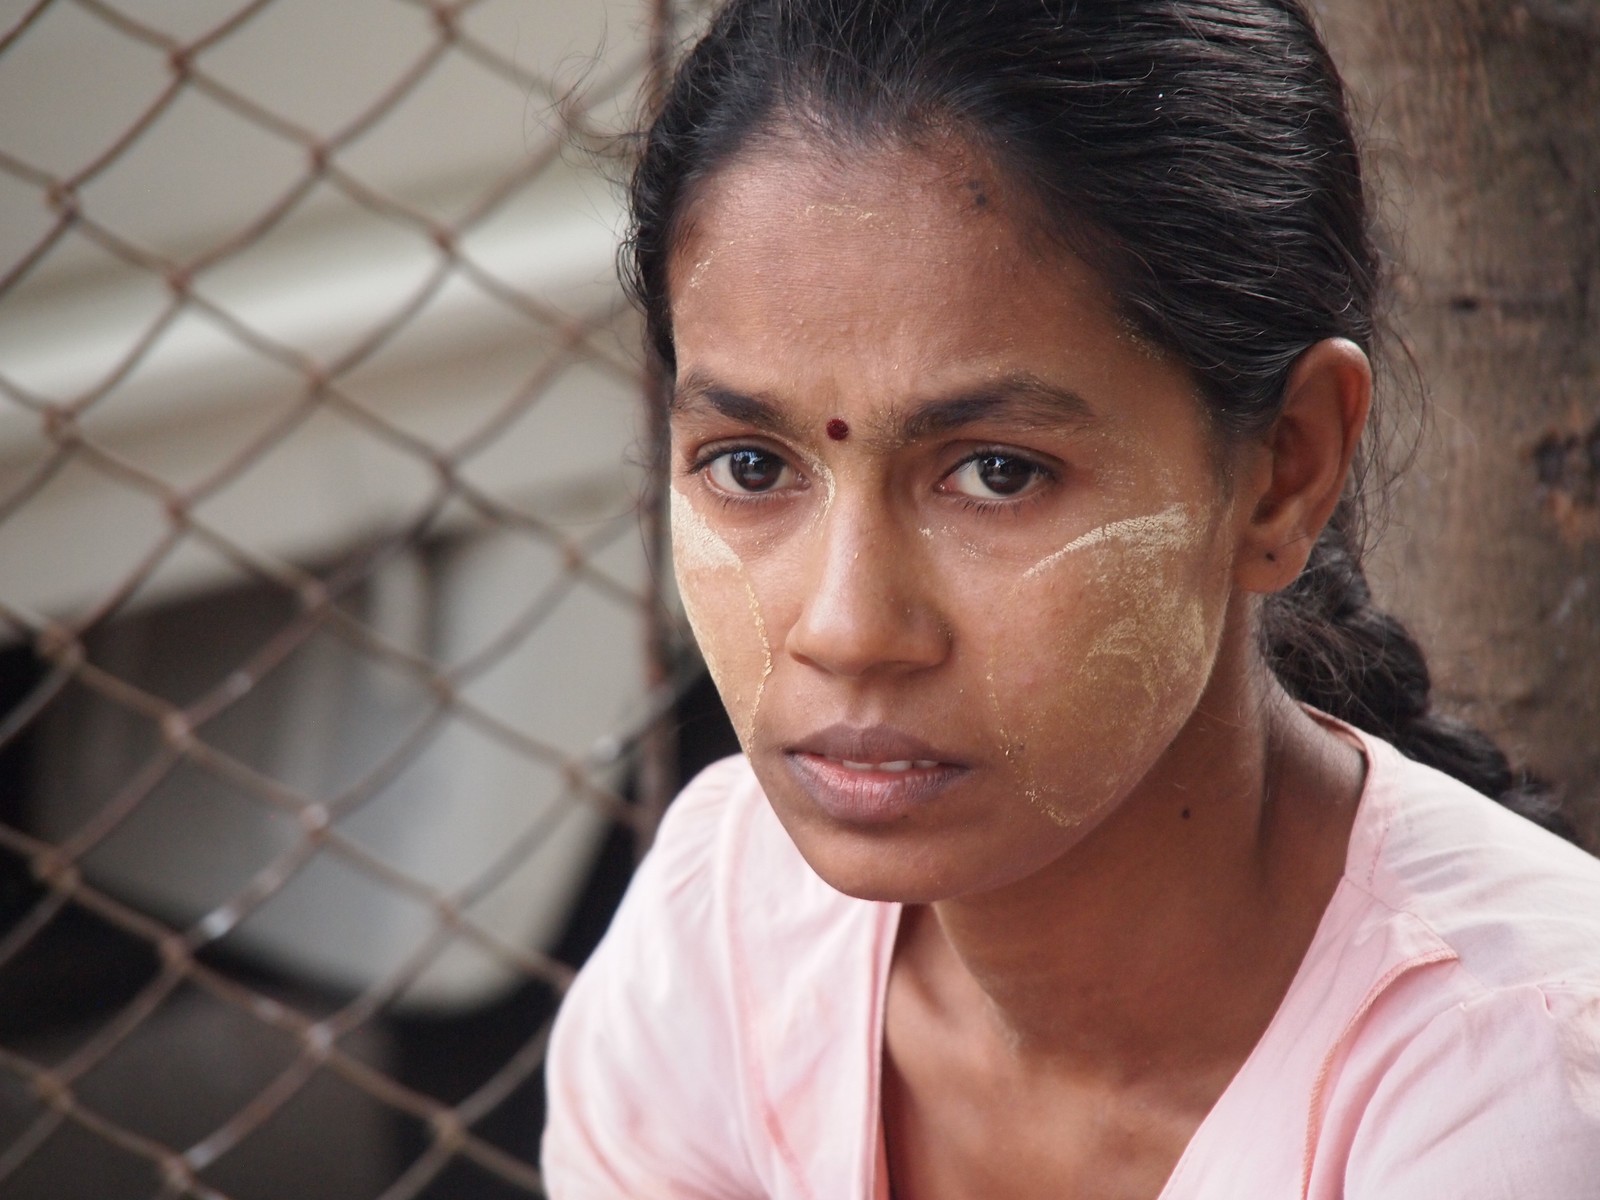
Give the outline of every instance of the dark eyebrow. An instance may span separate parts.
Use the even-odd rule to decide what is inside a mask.
[[[792,439],[798,436],[798,427],[777,401],[764,394],[747,394],[721,385],[698,371],[690,371],[679,379],[669,401],[669,412],[678,413],[699,405],[705,405],[728,419],[780,437]]]
[[[1016,373],[940,399],[932,400],[892,416],[889,434],[897,440],[907,442],[943,435],[980,421],[1003,424],[1024,430],[1052,429],[1064,426],[1082,427],[1093,423],[1095,415],[1092,406],[1080,394],[1027,373]]]
[[[1027,373],[1015,373],[889,414],[882,435],[892,442],[905,443],[944,435],[979,421],[1001,424],[1024,431],[1086,426],[1094,422],[1094,409],[1080,394]],[[729,419],[782,438],[798,438],[801,431],[780,402],[763,393],[745,393],[724,386],[698,371],[691,371],[679,379],[668,406],[675,414],[703,404]]]

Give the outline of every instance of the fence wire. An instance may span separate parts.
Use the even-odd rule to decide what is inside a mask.
[[[632,320],[609,277],[615,213],[597,167],[668,59],[676,15],[669,0],[350,0],[171,5],[154,0],[45,0],[0,6],[0,781],[0,1187],[9,1196],[538,1196],[536,1090],[549,1014],[575,967],[560,945],[589,864],[621,835],[641,847],[674,784],[674,637],[656,593],[664,531],[653,485],[620,457],[653,420]],[[489,1022],[480,1076],[432,1088],[418,1058],[451,1059],[457,1039]]]

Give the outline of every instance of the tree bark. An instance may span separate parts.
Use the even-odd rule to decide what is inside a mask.
[[[1434,669],[1439,703],[1497,735],[1516,760],[1557,783],[1591,848],[1600,849],[1600,301],[1600,0],[1320,0],[1323,27],[1352,88],[1397,254],[1395,323],[1421,374],[1430,406],[1414,462],[1395,487],[1388,530],[1372,565],[1378,594],[1420,635]],[[1397,349],[1384,400],[1404,396],[1404,354]],[[1406,414],[1386,413],[1395,441],[1404,447]]]

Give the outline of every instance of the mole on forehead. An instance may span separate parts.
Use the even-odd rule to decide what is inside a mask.
[[[847,422],[838,417],[828,420],[826,427],[826,432],[829,438],[835,441],[842,441],[849,437],[850,428]]]

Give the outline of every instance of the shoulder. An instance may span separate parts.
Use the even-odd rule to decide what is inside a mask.
[[[1418,919],[1449,948],[1469,982],[1482,991],[1527,985],[1600,987],[1600,861],[1442,773],[1407,759],[1386,743],[1367,737],[1373,770],[1354,838],[1346,877],[1387,907]]]
[[[1334,1193],[1352,1199],[1426,1194],[1485,1200],[1512,1195],[1544,1200],[1580,1195],[1600,1176],[1600,862],[1452,779],[1404,758],[1389,745],[1367,738],[1372,771],[1352,842],[1346,880],[1369,898],[1368,921],[1357,927],[1363,937],[1380,927],[1414,929],[1423,967],[1384,978],[1332,1061],[1323,1145],[1344,1147],[1318,1166],[1338,1173]]]
[[[725,942],[718,934],[728,899],[717,883],[718,863],[752,803],[753,778],[742,758],[716,763],[697,776],[671,805],[605,936],[570,988],[557,1015],[546,1059],[548,1114],[541,1160],[551,1196],[577,1198],[656,1194],[715,1196],[755,1193],[736,1104],[729,1101],[737,1089],[738,1057]]]
[[[722,1197],[768,1194],[773,1181],[832,1158],[798,1154],[793,1145],[826,1125],[833,1143],[845,1136],[837,1094],[824,1095],[822,1080],[848,1078],[854,1086],[871,1061],[855,1052],[870,1029],[871,980],[887,921],[882,908],[834,892],[810,870],[779,823],[745,758],[714,763],[691,782],[670,807],[604,939],[569,990],[555,1023],[547,1061],[548,1121],[542,1153],[552,1197],[648,1196]],[[814,1037],[795,1038],[800,1018]],[[815,997],[832,994],[835,1002],[818,1006]]]
[[[1442,1009],[1400,1049],[1366,1098],[1360,1123],[1351,1142],[1340,1193],[1354,1200],[1400,1196],[1449,1196],[1457,1200],[1493,1200],[1514,1195],[1532,1200],[1558,1200],[1590,1194],[1600,1176],[1600,986],[1549,984],[1499,988]]]
[[[555,1033],[557,1052],[594,1013],[606,1011],[608,1021],[653,1008],[706,1014],[708,1037],[713,1026],[721,1037],[730,1029],[734,962],[749,925],[745,893],[754,879],[794,880],[809,871],[776,822],[746,759],[737,755],[710,765],[691,781],[668,808],[602,941],[579,973],[562,1006]]]
[[[741,958],[752,942],[764,947],[807,937],[844,919],[863,904],[833,890],[811,870],[778,820],[747,759],[740,754],[714,763],[694,778],[668,807],[650,849],[642,861],[606,941],[622,936],[636,925],[650,925],[653,937],[675,944],[680,963],[682,953]]]
[[[659,889],[663,898],[708,896],[703,885],[712,882],[719,866],[738,843],[749,838],[750,826],[766,803],[747,759],[738,754],[709,765],[690,781],[667,809],[634,881],[634,887]]]

